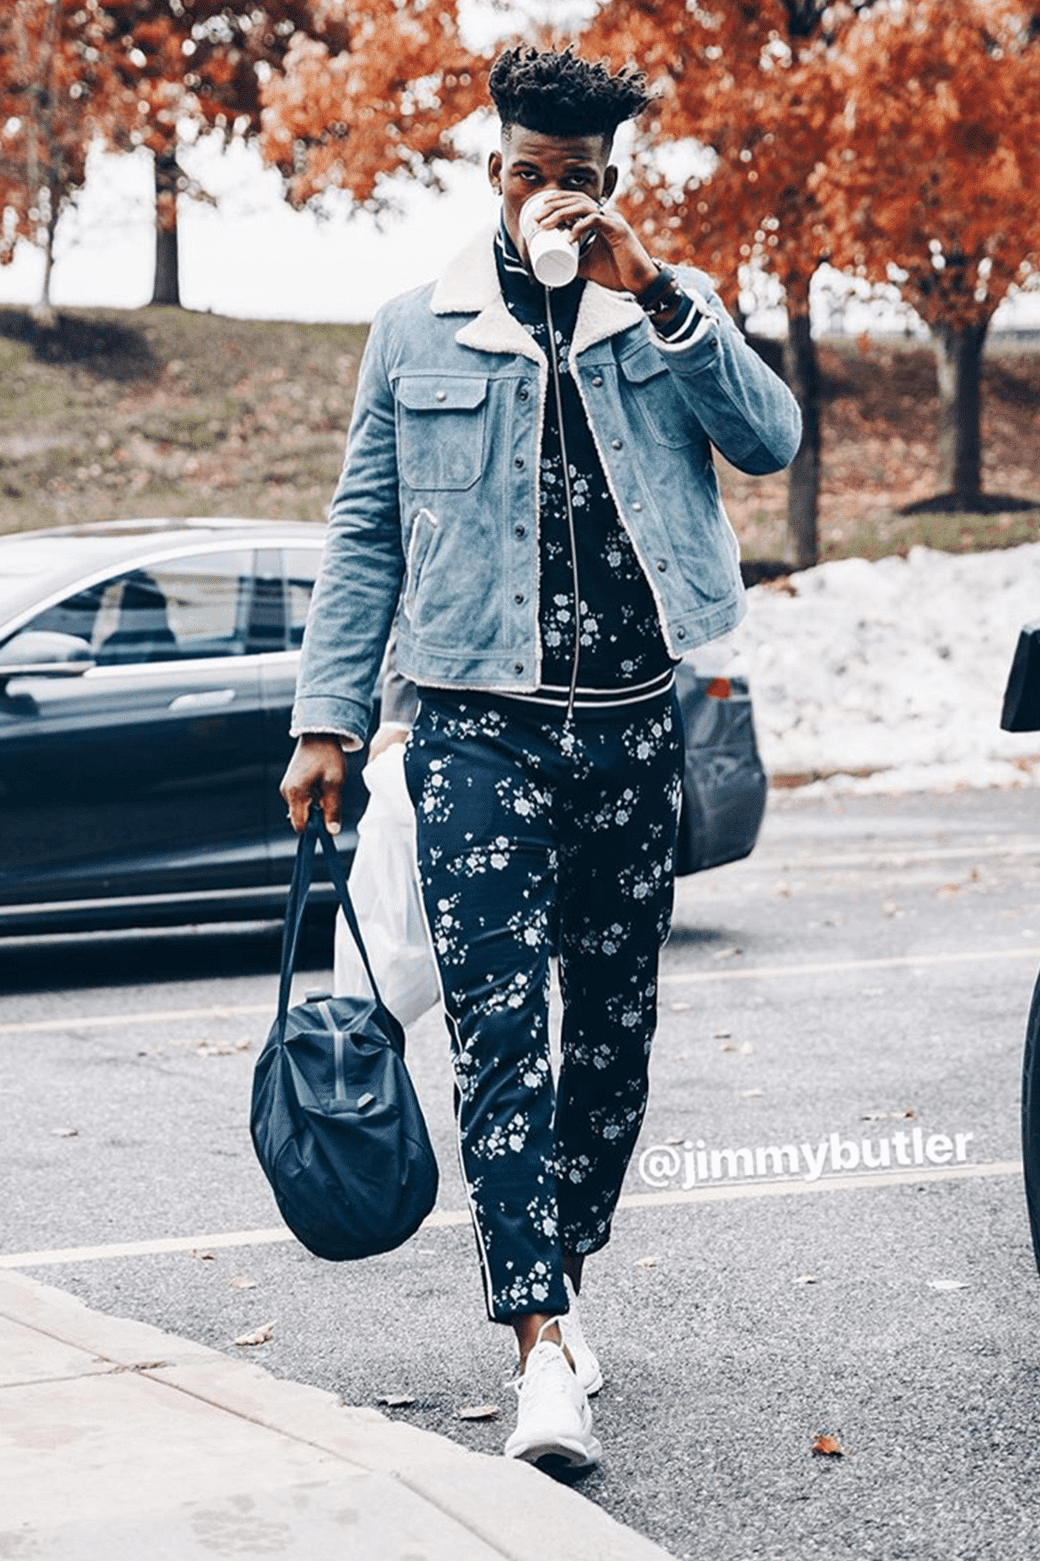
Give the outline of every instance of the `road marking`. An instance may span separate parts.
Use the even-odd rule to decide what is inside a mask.
[[[933,848],[903,851],[896,846],[873,852],[851,852],[841,855],[807,857],[804,861],[792,854],[785,854],[782,842],[761,842],[764,848],[756,852],[753,859],[747,859],[746,871],[758,867],[794,873],[822,868],[837,868],[871,866],[893,868],[940,859],[987,857],[1015,857],[1040,855],[1040,839],[1006,843],[992,843],[975,846],[937,846]],[[769,861],[770,849],[777,851],[778,863]]]
[[[1040,962],[1040,946],[1023,948],[938,953],[746,968],[729,964],[706,970],[663,972],[659,977],[659,984],[700,983],[724,980],[770,979],[814,975],[840,974],[849,972],[1023,959]],[[0,1036],[169,1023],[203,1019],[233,1019],[261,1014],[273,1014],[275,1005],[269,1002],[238,1005],[215,1005],[209,1007],[150,1011],[126,1014],[75,1016],[42,1020],[0,1023]]]
[[[1024,1164],[1020,1159],[942,1167],[912,1168],[822,1177],[812,1181],[792,1178],[739,1182],[660,1192],[622,1195],[619,1209],[651,1209],[686,1204],[709,1203],[859,1190],[997,1176],[1021,1176]],[[182,1252],[204,1252],[289,1242],[295,1239],[285,1226],[270,1228],[108,1244],[0,1254],[0,1270]],[[467,1226],[472,1222],[468,1211],[436,1211],[424,1221],[421,1230]]]
[[[0,1034],[38,1033],[71,1029],[96,1029],[203,1019],[236,1019],[246,1015],[274,1014],[276,1003],[270,1002],[239,1005],[213,1005],[205,1007],[103,1015],[76,1016],[0,1024]]]
[[[684,971],[666,971],[659,975],[659,984],[696,983],[729,979],[746,980],[799,976],[837,974],[860,971],[936,966],[948,964],[980,963],[1011,959],[1027,958],[1032,961],[1040,961],[1040,946],[1027,948],[954,952],[880,957],[869,959],[817,962],[798,965],[783,965],[744,968],[728,963],[712,970]]]

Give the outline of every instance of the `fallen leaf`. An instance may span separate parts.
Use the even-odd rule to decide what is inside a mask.
[[[67,1138],[78,1136],[79,1132],[78,1128],[71,1127],[51,1129],[53,1136],[57,1136]]]
[[[500,1407],[496,1404],[482,1404],[474,1406],[466,1406],[458,1409],[457,1416],[460,1420],[473,1421],[483,1421],[497,1419]]]
[[[191,1249],[188,1255],[202,1261],[213,1262],[215,1258],[213,1253],[205,1250],[195,1249]]]
[[[376,1403],[391,1408],[400,1408],[412,1406],[416,1402],[414,1397],[405,1393],[397,1393],[389,1392],[377,1396]]]
[[[934,1279],[927,1282],[930,1287],[938,1291],[957,1291],[969,1288],[968,1282],[956,1280],[944,1279]]]
[[[259,1281],[252,1276],[244,1274],[240,1274],[231,1277],[229,1282],[232,1287],[240,1290],[244,1290],[258,1287]]]
[[[785,882],[778,882],[774,887],[772,891],[774,897],[779,897],[786,898],[791,896],[791,888],[789,884]]]
[[[908,1108],[904,1110],[887,1112],[882,1111],[866,1113],[861,1116],[861,1120],[870,1121],[893,1120],[910,1120],[916,1118],[916,1108]]]
[[[659,1259],[655,1256],[646,1256],[639,1259],[635,1260],[633,1266],[644,1269],[650,1269],[659,1266]]]
[[[732,1041],[726,1040],[721,1043],[718,1049],[722,1052],[729,1052],[736,1053],[739,1049]]]
[[[904,914],[902,909],[897,902],[891,900],[887,900],[882,903],[881,908],[883,915],[892,918],[900,917]]]
[[[715,951],[712,955],[712,959],[717,961],[738,956],[744,952],[738,947],[734,946]]]
[[[729,1039],[732,1033],[728,1030],[719,1029],[714,1034],[716,1039]]]
[[[748,1099],[759,1098],[763,1096],[763,1091],[757,1088],[738,1091],[738,1098],[743,1099]]]
[[[685,1139],[682,1137],[669,1137],[664,1140],[666,1145],[676,1145],[684,1143]]]
[[[744,1042],[739,1048],[740,1053],[747,1056],[754,1055],[755,1051],[755,1047],[749,1042]]]
[[[252,1332],[239,1336],[233,1342],[235,1346],[246,1347],[262,1345],[271,1339],[274,1325],[273,1321],[262,1325]]]
[[[937,897],[946,898],[954,898],[960,891],[960,885],[951,882],[943,885],[936,891]]]
[[[820,1433],[814,1438],[811,1448],[812,1455],[838,1458],[847,1456],[844,1449],[837,1438],[828,1434]]]
[[[795,1276],[792,1282],[797,1285],[806,1285],[818,1283],[816,1275],[806,1273],[801,1275]]]
[[[692,1003],[684,1001],[674,1001],[670,1004],[670,1008],[673,1013],[681,1013],[690,1011],[693,1007]]]

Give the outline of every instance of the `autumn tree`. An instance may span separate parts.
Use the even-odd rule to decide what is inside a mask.
[[[44,255],[44,275],[37,315],[46,322],[53,319],[50,295],[57,222],[85,183],[87,155],[92,141],[132,115],[133,108],[111,59],[112,23],[102,0],[10,0],[0,11],[0,263],[9,263],[20,239],[40,245]]]
[[[349,48],[301,31],[294,37],[281,70],[271,75],[263,87],[261,153],[284,174],[288,201],[296,207],[321,203],[331,191],[347,190],[357,205],[377,209],[385,203],[381,178],[402,174],[430,184],[438,184],[438,164],[459,156],[451,131],[487,100],[482,79],[487,62],[465,46],[459,34],[456,0],[433,6],[421,0],[373,0],[355,15]]]
[[[261,90],[264,79],[279,68],[294,39],[302,34],[323,39],[335,52],[348,48],[353,26],[350,7],[335,0],[173,0],[100,0],[112,22],[118,47],[120,72],[137,105],[137,119],[111,139],[117,150],[144,146],[152,153],[155,179],[156,257],[152,303],[180,304],[177,210],[179,194],[200,195],[181,164],[182,136],[186,124],[196,134],[214,131],[228,139],[235,135],[250,139],[260,131]]]
[[[811,177],[827,146],[832,124],[844,105],[833,61],[870,7],[868,0],[834,4],[824,0],[703,0],[605,0],[583,39],[583,48],[640,64],[661,96],[637,150],[635,186],[627,211],[654,254],[691,260],[715,276],[729,305],[737,303],[739,268],[752,265],[781,283],[789,317],[784,370],[803,412],[803,439],[789,473],[785,557],[799,568],[816,562],[820,450],[819,373],[810,323],[810,285],[815,271],[831,254],[830,236]]]
[[[1005,0],[914,0],[907,5],[880,8],[845,42],[834,78],[844,105],[809,184],[824,213],[834,264],[878,281],[896,281],[904,298],[930,326],[936,346],[940,409],[939,444],[941,493],[929,506],[970,510],[987,506],[981,492],[981,364],[988,323],[1011,287],[1036,278],[1040,265],[1040,9]]]

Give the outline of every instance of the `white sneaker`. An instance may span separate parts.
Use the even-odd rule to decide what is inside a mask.
[[[602,1446],[592,1431],[592,1417],[586,1394],[558,1344],[541,1338],[545,1328],[551,1326],[551,1320],[540,1329],[538,1341],[528,1356],[524,1372],[514,1383],[518,1394],[518,1417],[516,1429],[506,1441],[505,1456],[536,1463],[544,1459],[578,1468],[590,1467],[602,1457]]]
[[[569,1302],[569,1312],[557,1319],[563,1343],[573,1362],[575,1375],[588,1396],[592,1396],[599,1392],[603,1385],[602,1372],[597,1358],[585,1339],[581,1326],[578,1299],[569,1276],[565,1275],[564,1280]]]

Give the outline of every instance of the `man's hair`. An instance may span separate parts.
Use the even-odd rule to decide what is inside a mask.
[[[618,125],[642,113],[652,102],[644,73],[626,68],[612,75],[606,63],[592,63],[577,56],[571,46],[561,52],[541,51],[529,46],[519,46],[502,53],[492,67],[488,80],[489,92],[499,114],[505,135],[513,125],[552,136],[601,136],[608,150]]]

